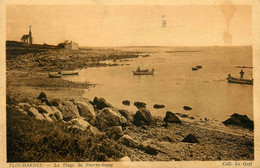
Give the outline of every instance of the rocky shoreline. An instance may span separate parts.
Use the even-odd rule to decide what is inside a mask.
[[[92,60],[97,60],[103,56],[106,58],[119,58],[120,52],[116,54],[104,54],[101,49],[98,55],[90,55],[94,52],[92,51],[83,56],[79,56],[82,51],[77,52],[72,55],[71,51],[60,51],[61,55],[56,53],[57,49],[43,54],[38,53],[33,58],[31,54],[22,55],[15,59],[7,59],[7,123],[8,127],[7,132],[7,145],[9,150],[8,161],[121,161],[179,161],[196,160],[200,161],[207,160],[215,161],[220,160],[254,160],[254,143],[253,122],[245,116],[237,114],[232,115],[225,123],[232,126],[218,125],[212,125],[208,119],[196,122],[190,122],[191,118],[182,114],[174,113],[165,110],[165,117],[153,117],[143,102],[134,102],[137,108],[135,113],[114,107],[103,98],[96,97],[94,100],[83,99],[84,89],[91,89],[96,84],[84,83],[76,83],[62,79],[49,79],[46,73],[48,71],[75,69],[89,67],[85,59]],[[164,108],[163,104],[156,104],[153,108]],[[48,153],[51,157],[44,157],[39,153]],[[14,152],[12,145],[19,149],[19,153]],[[134,55],[129,53],[121,58],[131,57]],[[31,142],[24,141],[24,137],[30,137]],[[130,102],[126,100],[122,100],[124,105],[128,105]],[[184,106],[184,110],[192,110],[192,107]],[[30,155],[28,152],[30,146],[34,146]],[[44,62],[43,66],[39,65]]]
[[[114,107],[102,98],[96,98],[92,101],[85,99],[76,99],[66,100],[54,99],[47,97],[43,91],[35,100],[20,102],[9,96],[7,98],[7,113],[12,109],[35,120],[53,123],[59,123],[73,134],[74,131],[86,132],[95,135],[103,135],[107,138],[114,141],[122,146],[126,152],[122,158],[133,161],[162,161],[201,160],[253,160],[254,156],[254,151],[253,134],[236,134],[215,129],[210,129],[210,126],[197,125],[191,122],[183,121],[175,114],[171,112],[167,112],[163,120],[161,117],[154,118],[146,107],[140,107],[134,115],[125,110]]]

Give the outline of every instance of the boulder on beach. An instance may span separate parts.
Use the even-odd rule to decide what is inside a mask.
[[[36,107],[37,108],[39,112],[43,114],[43,113],[48,114],[53,114],[53,112],[50,106],[44,105],[38,105],[40,106]]]
[[[37,99],[41,100],[41,102],[47,103],[45,104],[49,106],[50,104],[45,93],[43,92],[41,92],[37,98]]]
[[[94,120],[96,116],[96,114],[94,110],[94,108],[90,103],[82,101],[76,101],[73,103],[75,103],[78,109],[80,116],[84,117],[87,121]]]
[[[55,106],[51,106],[52,111],[56,119],[60,121],[63,120],[63,116],[60,110],[58,110]]]
[[[69,124],[73,124],[70,127],[70,128],[74,128],[78,129],[82,131],[88,130],[94,134],[100,134],[100,131],[95,127],[91,125],[86,121],[82,118],[75,118],[71,120],[67,123]]]
[[[138,110],[134,116],[134,120],[133,124],[137,126],[148,125],[155,125],[155,122],[149,110],[145,108],[142,108]]]
[[[93,105],[95,109],[99,110],[103,110],[101,109],[108,107],[112,107],[112,105],[106,102],[107,101],[103,98],[101,98],[95,97],[92,103],[92,105]]]
[[[119,109],[118,112],[129,121],[132,122],[134,121],[133,116],[129,113],[131,112],[126,111],[128,110],[123,109]]]
[[[183,106],[183,109],[186,110],[192,110],[192,108],[188,106]]]
[[[129,106],[130,105],[130,101],[129,100],[125,100],[121,102],[123,103],[121,104]]]
[[[180,119],[173,113],[169,111],[167,111],[165,116],[164,121],[167,123],[182,123]]]
[[[31,108],[31,105],[29,103],[25,103],[22,102],[18,103],[18,108],[22,109],[26,111],[30,108]]]
[[[42,113],[42,114],[45,118],[46,120],[50,122],[54,122],[53,118],[51,117],[50,116],[50,115],[46,113]]]
[[[240,115],[236,113],[232,114],[230,118],[222,122],[226,125],[235,125],[240,126],[245,128],[254,129],[254,122],[251,120],[245,115]]]
[[[37,98],[37,99],[41,99],[39,100],[43,99],[47,99],[47,97],[45,93],[46,92],[41,92]]]
[[[119,139],[119,143],[120,143],[129,147],[132,147],[133,148],[138,146],[138,143],[134,140],[133,139],[133,138],[128,135],[124,135]]]
[[[58,109],[62,112],[63,116],[63,120],[67,121],[72,119],[75,118],[81,118],[81,116],[79,114],[77,107],[73,102],[69,101],[63,101],[60,105],[59,103]]]
[[[51,106],[59,106],[59,104],[61,104],[63,102],[59,99],[54,99],[50,102]]]
[[[189,116],[185,114],[183,114],[179,117],[186,118],[190,117]]]
[[[182,141],[182,142],[193,143],[199,143],[198,139],[192,134],[191,133],[185,137]]]
[[[134,104],[138,109],[145,108],[146,108],[146,103],[137,101],[138,102],[134,102]]]
[[[131,162],[131,159],[127,156],[125,156],[118,161],[120,162]]]
[[[123,136],[123,131],[121,126],[112,126],[114,127],[109,127],[109,128],[105,130],[105,134],[110,138],[112,138],[116,140],[117,140],[121,137]]]
[[[154,104],[153,108],[157,109],[162,108],[166,107],[164,106],[166,105],[158,104]]]
[[[101,130],[104,130],[108,128],[108,127],[117,126],[123,126],[127,125],[127,121],[119,112],[114,109],[109,108],[105,108],[102,110],[98,111],[95,122],[95,126]]]
[[[45,120],[45,117],[40,113],[39,112],[36,108],[32,107],[28,110],[28,115],[32,116],[36,119],[41,120]]]

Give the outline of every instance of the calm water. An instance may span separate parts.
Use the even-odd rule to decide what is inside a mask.
[[[112,67],[90,68],[81,70],[78,76],[70,76],[65,78],[72,81],[88,82],[100,84],[93,88],[85,91],[84,97],[92,99],[96,96],[104,98],[115,107],[124,108],[135,112],[137,108],[133,106],[133,102],[138,101],[146,102],[148,108],[153,115],[164,116],[167,110],[174,112],[185,113],[195,117],[206,117],[211,119],[224,120],[230,115],[234,113],[244,114],[253,119],[253,85],[228,84],[225,79],[229,73],[233,76],[239,76],[240,69],[234,67],[243,65],[248,66],[252,66],[252,51],[251,47],[207,47],[193,48],[189,47],[175,48],[167,47],[163,48],[153,47],[147,48],[124,48],[124,50],[141,51],[146,51],[151,57],[141,57],[118,63],[124,63],[130,65]],[[131,72],[139,66],[142,68],[154,68],[156,73],[152,76],[134,76]],[[252,78],[252,69],[245,68],[245,78]],[[153,104],[164,104],[166,108],[158,110],[153,108]],[[191,67],[202,64],[203,68],[197,71],[192,71]],[[126,106],[122,105],[122,100],[131,100],[131,106]],[[182,110],[184,105],[190,106],[194,109],[190,111]],[[187,51],[185,52],[171,52],[173,51]]]

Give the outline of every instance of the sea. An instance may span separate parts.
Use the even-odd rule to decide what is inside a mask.
[[[78,76],[68,76],[64,79],[77,82],[88,82],[97,84],[95,87],[84,90],[83,96],[92,100],[95,97],[103,97],[108,102],[116,107],[128,110],[134,113],[138,110],[133,104],[137,101],[145,102],[152,115],[164,117],[167,110],[176,113],[183,113],[198,119],[204,118],[223,121],[234,113],[246,115],[253,120],[253,85],[228,83],[226,79],[228,74],[230,74],[235,77],[240,77],[239,73],[242,68],[245,73],[244,78],[253,79],[252,50],[252,46],[234,46],[188,47],[129,47],[113,48],[116,50],[142,52],[138,58],[117,60],[115,63],[111,60],[103,61],[106,63],[113,63],[122,64],[122,66],[113,66],[88,68],[80,70]],[[154,68],[155,72],[154,75],[141,76],[133,75],[132,71],[136,70],[139,65],[141,69],[150,69]],[[166,107],[162,109],[154,109],[153,104],[162,104]],[[122,104],[122,100],[129,100],[131,104],[128,106]],[[196,71],[192,71],[192,68],[199,65],[203,67]],[[189,111],[184,110],[182,106],[188,106],[193,109]],[[149,57],[142,57],[147,54]]]

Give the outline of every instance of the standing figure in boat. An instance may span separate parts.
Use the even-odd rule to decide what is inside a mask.
[[[241,68],[240,74],[240,78],[243,79],[244,73],[244,72]]]
[[[137,71],[138,72],[140,72],[140,66],[138,66]]]

